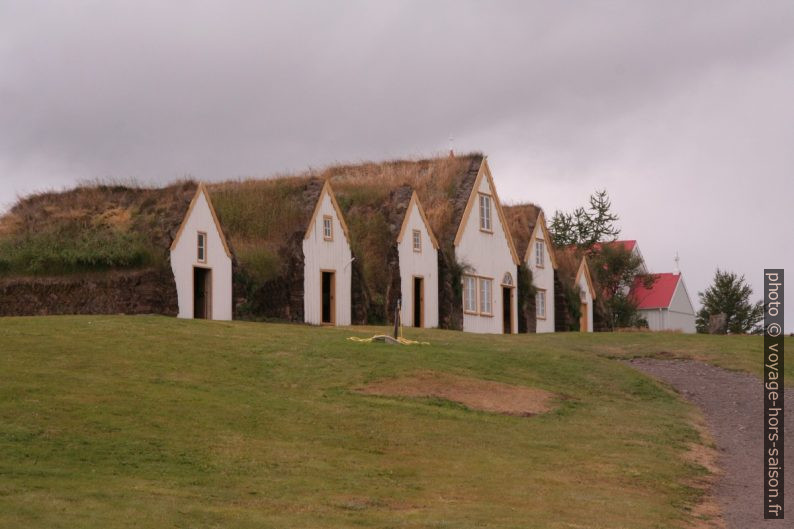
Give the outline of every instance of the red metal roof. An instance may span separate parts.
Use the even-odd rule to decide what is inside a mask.
[[[656,279],[650,289],[645,287],[641,277],[636,277],[634,283],[630,291],[630,295],[638,304],[638,309],[649,309],[668,308],[670,304],[677,285],[680,279],[680,274],[668,273],[651,274]]]

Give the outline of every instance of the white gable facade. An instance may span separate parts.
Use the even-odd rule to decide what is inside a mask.
[[[178,302],[178,318],[202,318],[218,320],[232,320],[232,262],[231,255],[205,187],[200,184],[174,240],[170,252],[171,267],[175,279]]]
[[[302,243],[304,258],[304,321],[311,324],[322,325],[351,325],[351,298],[352,254],[349,242],[347,229],[329,183],[327,181],[324,186]]]
[[[545,219],[541,211],[538,216],[525,256],[525,262],[528,268],[532,273],[533,284],[538,291],[535,298],[536,312],[536,333],[555,332],[554,276],[554,270],[556,266],[549,236],[545,226]]]
[[[438,244],[427,222],[415,192],[414,192],[406,212],[397,242],[399,261],[402,304],[400,314],[403,325],[408,326],[433,328],[438,326]]]
[[[655,309],[640,309],[639,312],[641,316],[645,318],[648,323],[649,329],[655,331],[666,330],[679,331],[685,333],[696,333],[696,315],[682,277],[679,275],[678,281],[668,307]]]
[[[594,328],[593,321],[593,307],[595,295],[592,289],[592,284],[589,278],[589,270],[588,272],[586,261],[582,259],[576,278],[576,283],[580,290],[581,313],[580,320],[580,332],[593,332]]]
[[[641,264],[639,268],[640,272],[644,274],[648,274],[648,270],[643,256],[639,248],[638,242],[635,241],[634,246],[632,250],[632,254],[640,260]]]
[[[455,239],[457,261],[469,267],[463,276],[463,330],[467,332],[484,333],[516,333],[518,329],[516,279],[518,262],[511,237],[507,231],[499,201],[487,163],[484,159],[482,164]]]

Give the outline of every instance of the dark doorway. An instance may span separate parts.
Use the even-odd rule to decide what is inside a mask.
[[[331,271],[321,271],[322,295],[322,311],[321,320],[323,324],[335,324],[335,273]]]
[[[502,297],[503,313],[503,333],[508,334],[512,334],[512,314],[511,293],[512,289],[508,287],[503,287],[502,289],[503,293]]]
[[[199,319],[211,319],[211,292],[212,278],[210,269],[194,267],[194,279],[193,283],[194,293],[194,318]]]
[[[413,277],[413,327],[424,327],[424,283],[422,277]]]

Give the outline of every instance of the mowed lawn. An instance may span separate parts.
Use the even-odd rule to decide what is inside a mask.
[[[187,321],[163,317],[66,317],[0,318],[0,527],[236,527],[281,528],[367,527],[388,528],[655,528],[684,527],[701,492],[689,485],[706,471],[683,457],[691,443],[701,441],[691,422],[695,412],[676,395],[611,357],[663,352],[712,358],[722,366],[760,370],[761,338],[697,337],[663,334],[481,336],[436,330],[406,333],[432,345],[395,346],[349,342],[347,336],[367,336],[384,329],[358,327],[338,329],[260,323]],[[364,396],[354,391],[367,382],[422,371],[435,371],[545,389],[558,395],[555,411],[529,418],[477,412],[443,400]]]

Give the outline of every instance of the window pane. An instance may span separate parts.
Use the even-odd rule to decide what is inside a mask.
[[[479,195],[480,217],[480,228],[484,230],[491,230],[491,198],[486,195]]]
[[[469,276],[464,276],[464,306],[465,310],[472,312],[476,311],[476,278]]]
[[[491,314],[492,310],[492,284],[490,279],[480,279],[480,313]]]
[[[197,237],[197,258],[201,261],[205,260],[205,234],[199,233]]]

